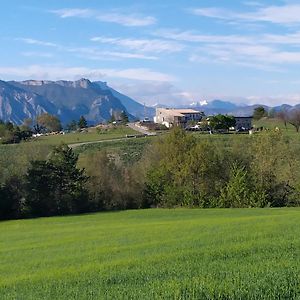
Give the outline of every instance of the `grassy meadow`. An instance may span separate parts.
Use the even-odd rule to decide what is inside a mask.
[[[78,153],[80,158],[79,163],[83,161],[90,155],[96,152],[105,150],[108,154],[120,157],[122,161],[128,164],[132,164],[137,161],[141,158],[143,154],[145,149],[156,137],[147,136],[149,137],[137,138],[132,138],[123,140],[107,141],[101,143],[97,143],[87,144],[74,148],[75,153]]]
[[[296,208],[278,209],[155,209],[92,214],[88,215],[10,221],[0,222],[0,299],[295,299],[300,297],[300,237],[299,233],[300,219],[300,209]]]
[[[114,139],[123,138],[127,135],[137,134],[138,132],[128,127],[124,126],[120,126],[113,128],[106,130],[108,131],[103,130],[98,132],[95,128],[91,128],[88,132],[83,132],[69,133],[62,135],[52,135],[39,137],[31,141],[33,142],[41,144],[57,145],[63,142],[67,144],[74,144],[88,142],[92,142],[106,140]]]

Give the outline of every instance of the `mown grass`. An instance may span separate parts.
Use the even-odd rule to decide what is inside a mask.
[[[193,209],[160,209],[103,213],[88,215],[0,222],[0,291],[1,299],[294,299],[300,296],[299,278],[300,274],[300,238],[299,234],[300,216],[300,209],[216,209],[207,210]]]
[[[61,143],[72,144],[97,141],[114,139],[121,138],[125,138],[127,134],[130,135],[134,134],[138,134],[138,132],[128,127],[124,126],[117,126],[119,127],[112,128],[106,131],[99,132],[95,129],[89,129],[89,132],[69,133],[63,135],[59,135],[43,136],[30,141],[41,144],[45,144],[56,145]]]

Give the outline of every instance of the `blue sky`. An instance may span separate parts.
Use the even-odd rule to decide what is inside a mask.
[[[30,0],[24,1],[2,1],[0,13],[0,80],[41,79],[63,79],[72,80],[84,77],[93,80],[107,81],[109,85],[141,102],[149,104],[159,103],[174,104],[216,99],[230,100],[234,102],[275,104],[284,103],[300,103],[300,1],[271,1],[199,0],[129,1],[125,0],[113,1],[92,0],[86,1],[67,0],[37,1]]]

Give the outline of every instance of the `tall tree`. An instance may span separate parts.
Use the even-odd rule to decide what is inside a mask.
[[[258,106],[260,107],[256,107],[254,110],[253,115],[253,119],[255,120],[259,120],[264,117],[267,116],[267,112],[263,106]]]
[[[297,132],[299,132],[300,126],[300,111],[299,109],[295,109],[289,113],[288,118],[288,123],[289,123],[293,126],[294,126]]]
[[[83,169],[78,169],[76,165],[77,164],[78,156],[66,145],[62,144],[54,149],[46,161],[33,161],[30,166],[27,175],[27,189],[28,193],[26,199],[26,203],[30,208],[34,216],[42,216],[59,215],[63,214],[83,212],[88,210],[88,197],[85,185],[87,178]]]
[[[87,122],[84,116],[81,116],[78,122],[78,127],[82,129],[87,127]]]
[[[221,188],[221,194],[219,198],[219,207],[245,207],[250,206],[251,197],[251,193],[249,188],[248,179],[248,174],[244,167],[241,167],[235,162],[231,168],[229,180],[226,185],[222,190]]]
[[[229,130],[229,128],[234,127],[236,123],[235,118],[232,116],[231,116],[219,114],[209,118],[209,123],[211,128],[215,130]]]
[[[41,127],[47,128],[45,129],[48,131],[53,132],[60,131],[62,128],[61,123],[58,117],[55,116],[47,113],[43,113],[37,117],[37,124]]]
[[[278,112],[276,116],[277,116],[277,118],[281,120],[284,124],[285,128],[287,129],[288,116],[288,112],[286,110],[282,110]]]
[[[123,124],[127,124],[129,121],[128,115],[127,115],[125,111],[121,111],[123,112],[120,114],[121,123]]]
[[[66,127],[67,129],[67,130],[71,131],[75,131],[78,127],[78,125],[76,121],[74,120],[72,120],[69,124],[68,123]]]

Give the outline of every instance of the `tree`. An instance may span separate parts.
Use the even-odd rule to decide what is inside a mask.
[[[244,167],[237,166],[239,164],[234,163],[231,169],[229,180],[225,187],[221,190],[221,194],[219,198],[219,206],[227,208],[232,207],[245,207],[250,206],[251,193],[249,188],[248,179],[248,174]]]
[[[22,126],[23,126],[29,129],[32,127],[33,123],[32,119],[30,118],[26,118],[28,119],[24,119],[23,122]]]
[[[67,124],[66,128],[68,129],[66,130],[73,131],[77,130],[78,126],[77,122],[74,120],[73,120],[68,124]]]
[[[123,112],[120,114],[121,123],[123,124],[127,124],[129,121],[128,115],[127,115],[125,111],[121,111]]]
[[[287,129],[288,116],[288,112],[286,110],[282,110],[278,112],[276,116],[277,116],[277,118],[281,120],[284,124],[285,128]]]
[[[5,123],[5,126],[8,131],[12,132],[14,130],[14,126],[13,123],[8,121],[8,122]]]
[[[288,123],[289,123],[293,126],[295,127],[297,133],[298,131],[299,133],[300,125],[300,111],[299,109],[295,109],[291,111],[288,116]]]
[[[268,118],[274,118],[276,116],[276,112],[274,108],[271,108],[268,112]]]
[[[24,190],[23,189],[23,179],[16,175],[14,175],[7,179],[1,187],[0,185],[0,219],[16,219],[21,217],[22,213],[23,203],[22,204]]]
[[[209,118],[209,124],[212,129],[217,130],[229,130],[229,128],[234,127],[236,123],[235,118],[232,116],[231,116],[219,114]]]
[[[159,140],[154,146],[157,160],[155,164],[153,163],[151,168],[148,172],[146,181],[145,202],[152,203],[155,205],[159,205],[168,207],[183,204],[183,180],[185,175],[183,175],[183,169],[185,166],[190,149],[194,147],[196,142],[194,137],[185,133],[186,132],[178,127],[174,127],[168,136],[163,140]]]
[[[6,144],[19,143],[21,139],[25,139],[27,138],[27,134],[25,132],[21,131],[19,127],[18,126],[14,126],[11,122],[7,122],[4,124],[0,124],[0,132],[1,142],[2,144]],[[29,134],[28,134],[29,136],[31,135]]]
[[[33,216],[43,216],[60,215],[72,213],[76,213],[88,211],[88,197],[85,185],[87,178],[83,169],[78,169],[76,165],[78,159],[78,155],[75,155],[71,148],[63,144],[53,149],[47,160],[43,161],[32,161],[26,177],[27,179],[27,192],[26,203],[30,209]]]
[[[37,117],[37,122],[38,126],[43,127],[48,131],[52,132],[56,132],[61,130],[62,128],[61,123],[58,117],[55,116],[47,113],[43,113]]]
[[[263,106],[258,106],[260,107],[256,107],[254,110],[253,115],[253,119],[255,120],[259,120],[264,117],[267,116],[267,112]]]
[[[81,116],[78,122],[78,126],[80,129],[87,128],[87,122],[85,118],[83,117],[85,116]]]

